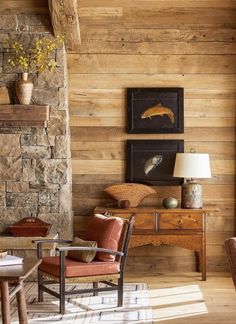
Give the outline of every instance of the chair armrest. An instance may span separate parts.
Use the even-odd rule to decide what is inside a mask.
[[[36,243],[37,251],[37,256],[38,258],[42,258],[42,244],[47,243],[59,243],[63,244],[68,243],[68,244],[72,242],[71,240],[54,239],[35,239],[37,240],[32,240],[32,243]]]
[[[37,243],[35,244],[43,243],[41,244],[46,243],[70,243],[73,241],[69,240],[55,239],[39,239],[35,240],[32,240],[32,243]]]
[[[115,255],[123,256],[124,254],[123,252],[112,250],[101,248],[89,247],[85,247],[67,246],[60,246],[62,247],[57,247],[56,250],[60,252],[71,251],[93,251],[107,253]]]

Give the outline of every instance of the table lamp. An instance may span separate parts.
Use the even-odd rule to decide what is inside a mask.
[[[193,153],[192,151],[189,153],[177,153],[175,163],[173,176],[186,179],[182,186],[181,198],[182,204],[182,208],[188,208],[197,209],[202,208],[202,187],[200,183],[195,179],[207,178],[211,178],[211,171],[210,166],[209,155],[205,154]]]

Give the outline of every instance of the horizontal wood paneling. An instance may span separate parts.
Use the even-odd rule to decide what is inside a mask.
[[[136,29],[123,28],[115,29],[96,29],[82,25],[81,27],[84,37],[83,46],[80,47],[79,52],[85,54],[90,53],[136,54],[183,54],[235,54],[235,47],[233,42],[235,39],[236,33],[235,29],[216,29],[209,32],[209,28],[199,29],[188,29],[184,28],[180,29],[145,29],[140,28]],[[210,46],[205,45],[211,42]]]
[[[74,89],[70,89],[69,96],[70,104],[70,108],[72,105],[76,105],[76,101],[82,99],[86,99],[84,100],[91,99],[91,100],[98,99],[120,99],[124,101],[126,90],[125,88],[108,88],[104,89],[104,88],[99,89],[93,88],[80,88],[74,87]],[[184,99],[216,99],[236,99],[236,91],[232,86],[232,89],[208,89],[210,88],[205,89],[195,88],[184,89]],[[93,84],[90,86],[93,87]]]
[[[97,142],[81,141],[76,142],[72,142],[71,145],[73,157],[82,160],[111,160],[123,160],[125,156],[125,141],[113,142]],[[191,142],[185,141],[185,150],[189,152],[192,147],[198,152],[206,153],[210,154],[211,160],[233,160],[235,155],[235,146],[234,142],[228,142],[227,145],[223,142],[212,142],[210,148],[208,142]]]
[[[184,139],[186,152],[193,148],[198,152],[210,153],[213,178],[202,180],[204,195],[204,204],[219,208],[220,212],[209,214],[207,221],[207,256],[208,268],[212,270],[226,270],[226,262],[223,245],[225,238],[233,235],[235,225],[235,163],[236,67],[235,57],[236,47],[236,23],[235,19],[236,5],[235,1],[168,0],[164,1],[144,0],[127,1],[123,0],[94,0],[79,0],[78,5],[82,42],[78,51],[68,55],[69,80],[69,97],[71,122],[73,181],[73,202],[75,217],[75,233],[79,233],[86,225],[95,206],[114,203],[113,199],[103,191],[105,187],[115,183],[124,182],[125,164],[125,143],[127,139]],[[184,117],[185,129],[184,134],[127,134],[125,129],[126,121],[126,104],[125,100],[127,87],[184,87]],[[148,270],[156,269],[155,263],[161,263],[161,267],[176,270],[182,266],[194,270],[194,256],[191,252],[175,247],[162,246],[158,247],[147,246],[130,250],[129,269],[135,270],[133,265],[143,263]],[[173,195],[180,200],[180,187],[154,187],[157,193],[145,199],[141,205],[160,206],[164,197]]]
[[[71,99],[70,112],[71,116],[90,117],[122,117],[123,125],[125,124],[125,101],[123,96],[123,99],[100,99],[96,98],[78,99]],[[198,98],[190,99],[185,98],[184,103],[184,113],[186,121],[188,121],[188,117],[199,117],[203,118],[210,117],[231,118],[236,116],[235,99],[230,98],[228,99],[212,99],[206,98],[196,99]]]
[[[109,8],[122,6],[123,7],[129,7],[133,8],[137,6],[141,8],[146,8],[150,9],[154,4],[156,8],[170,8],[168,7],[177,8],[187,8],[185,7],[192,8],[198,7],[205,8],[234,8],[235,2],[234,0],[224,0],[222,3],[222,0],[207,0],[209,1],[201,0],[177,0],[179,1],[173,0],[147,0],[149,1],[143,0],[135,0],[135,2],[131,1],[121,0],[99,0],[99,6],[104,7],[109,7]],[[98,4],[97,0],[80,0],[78,3],[78,9],[79,11],[84,7],[93,9],[94,6],[95,8]]]
[[[230,199],[233,200],[234,190],[234,186],[231,184],[204,184],[204,199],[209,200],[213,197],[218,200]],[[107,199],[110,197],[103,191],[106,185],[102,184],[82,184],[78,185],[73,185],[73,191],[79,194],[80,199],[88,197],[96,199],[98,198]],[[180,186],[173,186],[171,187],[153,187],[157,193],[151,195],[145,199],[145,203],[157,199],[162,199],[169,195],[175,195],[180,196]]]
[[[125,128],[117,127],[94,127],[91,129],[87,127],[71,127],[71,133],[74,138],[82,138],[88,141],[107,141],[105,140],[114,141],[119,141],[129,139],[173,139],[173,135],[174,134],[138,134],[140,135],[132,134],[125,134]],[[181,134],[176,134],[174,137],[176,139],[180,139],[184,138],[188,141],[197,141],[199,140],[208,142],[210,141],[214,142],[223,141],[230,142],[234,142],[235,130],[233,127],[224,127],[212,128],[208,129],[207,127],[196,127],[192,128],[185,128],[185,135]]]
[[[84,175],[78,174],[73,174],[73,182],[74,184],[78,184],[83,183],[81,184],[94,183],[101,183],[105,185],[103,186],[107,186],[111,184],[122,182],[124,182],[124,174],[116,174],[118,175],[110,174],[93,174],[92,178],[90,174],[82,174]],[[207,183],[210,184],[214,183],[221,184],[233,184],[234,182],[234,177],[231,176],[233,175],[217,175],[213,174],[211,179],[202,179],[201,182],[203,184]]]
[[[213,6],[206,10],[206,7],[175,7],[174,3],[171,7],[166,6],[162,7],[156,7],[155,2],[151,1],[145,7],[135,4],[131,7],[124,5],[123,7],[120,5],[116,7],[102,6],[99,3],[99,6],[83,7],[79,6],[78,11],[81,18],[81,23],[92,25],[98,27],[104,27],[104,23],[110,24],[112,28],[121,26],[136,28],[142,27],[151,28],[179,28],[183,27],[182,25],[195,27],[198,26],[207,26],[211,25],[217,27],[230,27],[235,26],[235,7],[217,8]]]
[[[208,55],[212,54],[217,55],[235,54],[236,52],[235,47],[233,43],[232,44],[222,41],[221,43],[213,42],[211,43],[211,47],[207,47],[206,42],[186,43],[188,42],[179,41],[178,43],[169,41],[165,42],[155,41],[157,42],[151,44],[145,41],[140,42],[138,41],[136,42],[126,41],[122,39],[118,42],[113,41],[109,46],[106,41],[99,41],[99,43],[95,40],[89,41],[85,40],[79,51],[82,54],[89,53],[98,54],[107,54],[111,52],[114,54],[135,54],[133,53],[145,54],[148,50],[149,54],[163,54],[167,55],[170,53],[178,55],[180,53],[187,55],[191,54]]]
[[[179,74],[183,73],[196,74],[230,74],[236,72],[235,61],[235,55],[148,55],[126,55],[112,54],[114,55],[106,54],[82,54],[79,56],[75,54],[70,54],[68,60],[68,66],[69,72],[75,73],[90,73],[92,68],[93,73],[105,74],[110,73],[126,73],[130,74],[137,73]]]
[[[69,75],[69,86],[71,91],[74,91],[79,88],[86,89],[91,87],[93,89],[102,89],[106,88],[111,89],[115,89],[131,87],[184,87],[184,89],[196,89],[223,90],[231,90],[235,93],[235,74],[224,74],[220,75],[216,74],[175,74],[169,73],[171,74],[142,73],[144,74],[136,73],[131,74],[119,73],[95,74],[92,68],[89,74],[84,74],[76,74],[71,72]]]
[[[73,174],[108,174],[106,173],[113,174],[120,174],[124,173],[125,169],[125,160],[91,160],[73,159],[72,163],[73,169]],[[234,160],[212,160],[211,163],[211,167],[213,174],[218,175],[216,174],[225,175],[235,175],[235,164]]]
[[[94,117],[96,118],[87,117],[73,116],[72,115],[70,124],[71,126],[80,127],[106,127],[110,126],[115,127],[119,127],[123,126],[124,121],[122,117]],[[214,127],[234,127],[235,121],[234,123],[234,119],[230,118],[198,118],[194,117],[192,118],[188,118],[188,119],[185,123],[186,127],[206,127],[210,124]]]

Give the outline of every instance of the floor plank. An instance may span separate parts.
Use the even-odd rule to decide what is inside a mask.
[[[144,282],[148,283],[149,287],[150,303],[153,310],[153,323],[176,324],[225,324],[236,324],[236,295],[232,280],[228,273],[208,273],[207,281],[201,281],[199,273],[169,273],[152,275],[142,274],[128,274],[126,276],[126,281],[131,282]]]

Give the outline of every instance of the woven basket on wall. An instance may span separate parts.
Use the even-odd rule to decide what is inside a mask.
[[[110,186],[104,189],[104,191],[110,195],[118,201],[118,205],[120,205],[119,202],[124,201],[129,201],[129,207],[137,207],[143,199],[151,194],[153,194],[157,192],[150,187],[146,185],[134,183],[121,183],[123,184],[118,184]]]

